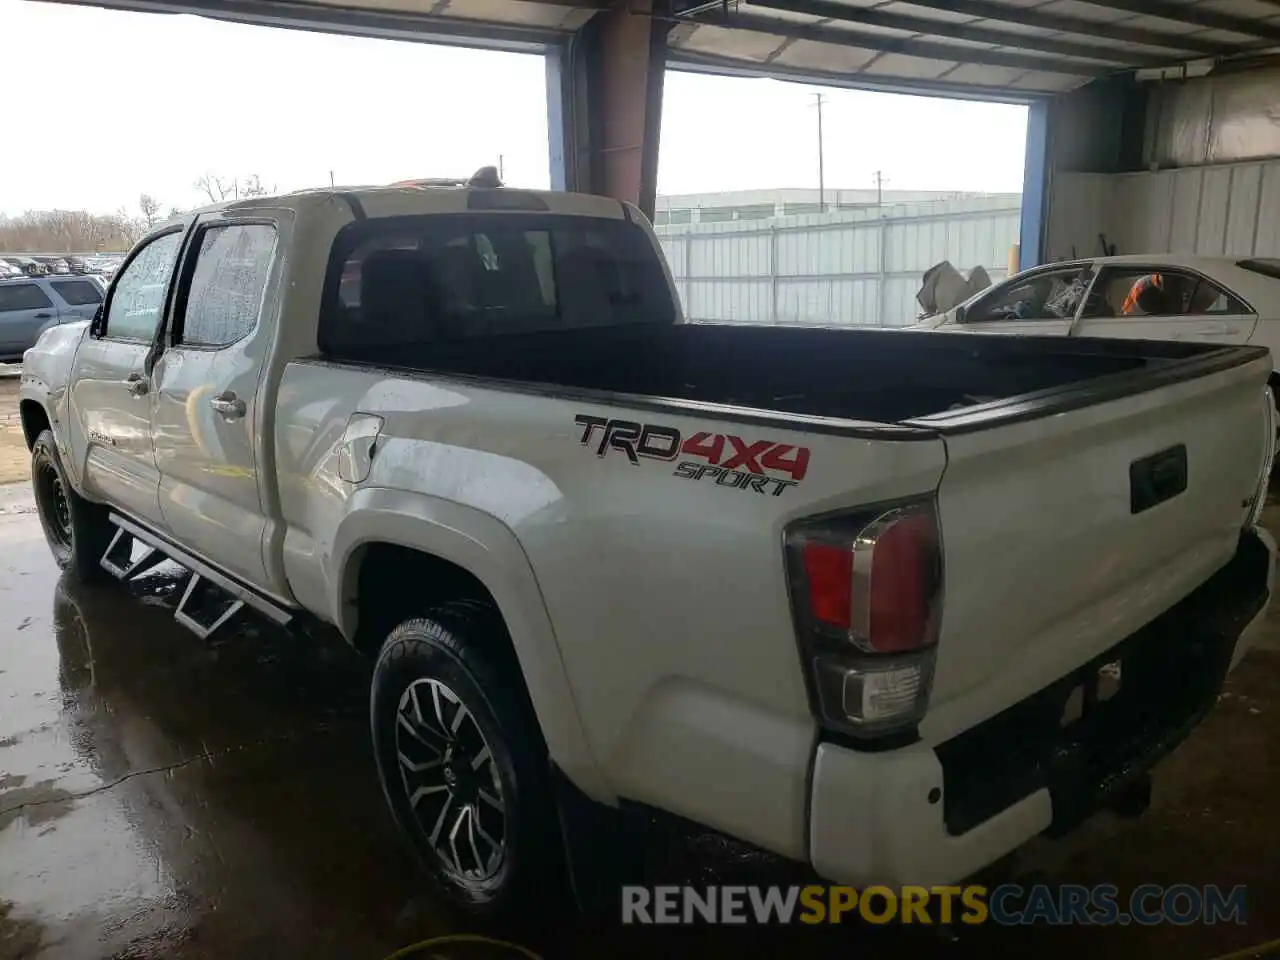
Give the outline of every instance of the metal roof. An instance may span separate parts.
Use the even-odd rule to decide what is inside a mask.
[[[910,0],[758,0],[728,4],[695,0],[676,0],[694,5],[678,11],[670,46],[693,63],[827,79],[836,83],[963,92],[1018,98],[1070,90],[1100,76],[1133,69],[1169,67],[1265,52],[1280,46],[1280,0]]]
[[[606,7],[610,0],[50,0],[56,2],[139,12],[198,15],[216,19],[259,25],[497,49],[536,51],[583,26],[593,15]]]
[[[673,0],[655,3],[674,23],[669,42],[675,64],[717,71],[799,77],[837,84],[1021,99],[1070,90],[1096,77],[1132,69],[1172,67],[1264,53],[1280,48],[1280,0],[826,0]],[[581,27],[595,13],[621,0],[59,0],[136,11],[191,13],[243,22],[510,49],[535,49]]]

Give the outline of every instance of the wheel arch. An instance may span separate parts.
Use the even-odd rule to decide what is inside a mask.
[[[389,616],[421,614],[424,607],[451,599],[478,599],[492,603],[504,620],[513,652],[553,761],[591,798],[607,802],[614,800],[589,745],[548,612],[530,562],[513,531],[494,517],[466,506],[417,494],[381,488],[364,488],[351,497],[334,537],[328,578],[332,619],[347,639],[365,652],[376,652]],[[411,596],[402,598],[369,593],[371,585],[388,582],[388,570],[403,570],[414,587]]]
[[[32,449],[38,435],[46,429],[52,429],[52,421],[44,406],[37,400],[28,398],[20,399],[19,408],[20,420],[25,442],[28,450]]]

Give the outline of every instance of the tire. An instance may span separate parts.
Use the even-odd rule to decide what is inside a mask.
[[[371,696],[371,726],[379,779],[392,812],[437,892],[455,907],[478,918],[513,920],[527,909],[543,909],[564,891],[565,872],[545,744],[516,663],[508,650],[505,625],[489,605],[461,601],[443,606],[425,616],[400,623],[387,637],[374,668]]]
[[[99,563],[114,533],[105,507],[86,500],[77,494],[68,481],[51,430],[44,430],[37,436],[32,448],[32,481],[38,516],[45,536],[57,565],[81,583],[104,582],[108,577]]]

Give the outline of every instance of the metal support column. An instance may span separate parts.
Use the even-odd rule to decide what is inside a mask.
[[[565,76],[567,51],[564,46],[548,49],[545,56],[546,68],[547,113],[550,183],[552,190],[564,191],[568,189],[568,179],[566,144],[566,135],[571,133],[571,128],[566,123],[565,107],[566,103]]]
[[[1049,144],[1049,104],[1045,101],[1039,101],[1028,107],[1021,216],[1019,269],[1024,269],[1039,264],[1042,260],[1044,253],[1046,219],[1051,171]]]
[[[652,0],[636,0],[630,5],[617,5],[596,15],[560,49],[548,54],[548,111],[552,157],[552,183],[567,189],[615,197],[636,204],[650,219],[654,216],[663,83],[669,22],[648,16]]]

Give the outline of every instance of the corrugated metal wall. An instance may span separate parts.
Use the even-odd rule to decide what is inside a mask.
[[[802,322],[901,326],[913,322],[920,312],[915,299],[925,269],[946,258],[964,273],[981,264],[994,280],[1006,274],[1009,248],[1019,240],[1020,204],[1006,196],[885,207],[883,218],[873,209],[779,218],[768,221],[662,226],[657,229],[689,319],[758,323]]]
[[[1055,175],[1050,200],[1048,258],[1063,259],[1075,256],[1100,255],[1099,232],[1123,254],[1167,252],[1238,256],[1280,256],[1280,159],[1141,173],[1109,174],[1064,173]]]

